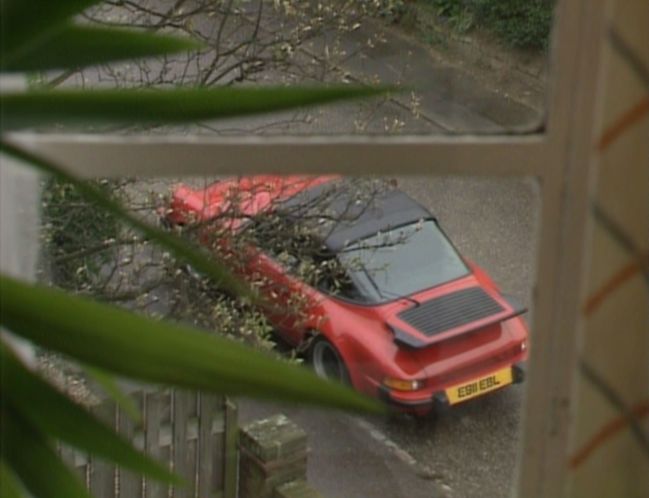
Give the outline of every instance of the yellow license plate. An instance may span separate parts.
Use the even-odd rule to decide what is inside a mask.
[[[445,391],[450,404],[454,404],[468,400],[510,384],[513,382],[511,368],[509,367],[490,374],[486,376],[455,386],[449,388]]]

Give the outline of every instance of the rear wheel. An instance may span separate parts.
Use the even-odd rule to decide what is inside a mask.
[[[310,348],[308,358],[317,376],[329,380],[337,381],[346,384],[350,384],[349,374],[342,358],[337,350],[329,341],[322,337],[318,337],[313,340]]]

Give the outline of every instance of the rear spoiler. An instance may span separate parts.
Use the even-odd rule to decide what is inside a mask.
[[[429,339],[427,340],[409,332],[405,331],[398,327],[390,324],[386,324],[392,332],[394,336],[394,341],[397,345],[412,349],[422,349],[433,345],[449,338],[476,332],[493,325],[516,317],[525,313],[529,310],[511,296],[506,295],[502,295],[503,299],[507,302],[511,309],[508,313],[495,315],[492,320],[482,321],[478,327],[459,332],[452,336],[446,336],[441,340]]]

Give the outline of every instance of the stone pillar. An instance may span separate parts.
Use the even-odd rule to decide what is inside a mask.
[[[240,465],[239,498],[278,498],[291,497],[318,498],[320,495],[310,490],[312,494],[305,494],[309,489],[305,482],[307,459],[307,440],[305,432],[283,415],[277,415],[263,420],[254,422],[242,428],[240,432]]]

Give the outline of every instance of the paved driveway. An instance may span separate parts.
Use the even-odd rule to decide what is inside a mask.
[[[241,418],[245,421],[279,412],[285,413],[308,432],[310,444],[309,481],[329,498],[409,498],[445,496],[462,498],[507,497],[514,474],[518,444],[520,409],[525,384],[513,386],[502,392],[461,405],[441,415],[435,423],[431,420],[417,421],[405,417],[386,420],[355,417],[346,414],[326,413],[295,407],[278,407],[244,400],[241,404]],[[535,183],[529,179],[455,177],[410,177],[399,179],[400,187],[432,210],[462,253],[485,268],[504,291],[529,305],[533,279],[536,215],[539,206]]]

